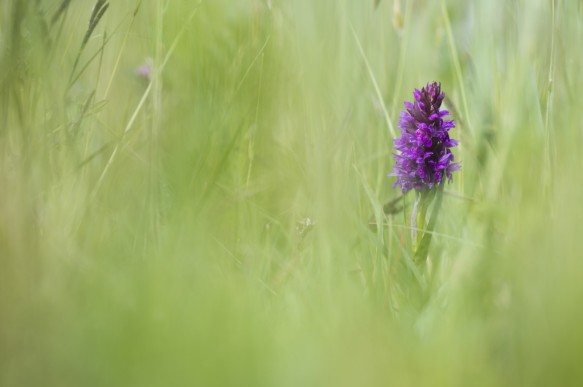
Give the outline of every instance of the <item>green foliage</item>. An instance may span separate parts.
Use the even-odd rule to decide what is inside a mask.
[[[583,247],[577,231],[583,217],[583,178],[583,128],[576,91],[583,83],[583,55],[575,44],[583,38],[583,9],[580,1],[467,1],[237,0],[34,1],[2,0],[0,8],[0,386],[179,386],[183,385],[320,386],[417,385],[452,386],[580,385],[582,353]],[[410,223],[414,194],[401,199],[392,186],[392,136],[386,120],[396,127],[402,101],[410,99],[414,87],[441,80],[462,146],[453,150],[463,169],[445,189],[426,264],[414,263]],[[151,59],[149,77],[135,71]]]

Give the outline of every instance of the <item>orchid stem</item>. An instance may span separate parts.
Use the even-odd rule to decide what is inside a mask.
[[[443,190],[444,184],[439,184],[435,190],[424,192],[420,194],[421,198],[421,207],[418,211],[417,218],[417,224],[420,229],[415,241],[414,256],[414,261],[419,264],[423,264],[426,262],[433,233],[442,203],[443,195]],[[429,222],[425,224],[427,211],[429,207],[434,200],[435,200]]]

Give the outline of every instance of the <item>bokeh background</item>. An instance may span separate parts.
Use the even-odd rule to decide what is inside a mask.
[[[576,0],[379,0],[216,0],[40,1],[2,0],[0,7],[0,386],[566,386],[583,384],[583,243],[580,235],[583,218],[583,124],[578,90],[583,90],[583,2]],[[450,134],[462,142],[454,151],[463,168],[448,186],[426,266],[413,263],[411,255],[411,193],[400,202],[405,208],[384,215],[382,205],[401,196],[392,186],[393,146],[400,111],[414,90],[433,80],[440,81],[457,127]]]

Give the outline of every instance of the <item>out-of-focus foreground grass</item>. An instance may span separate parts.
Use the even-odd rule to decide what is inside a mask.
[[[317,386],[454,386],[581,385],[583,381],[583,247],[580,232],[583,219],[583,123],[578,92],[583,89],[583,6],[581,1],[522,0],[474,1],[382,0],[376,9],[372,1],[300,0],[112,1],[83,45],[95,1],[35,1],[3,0],[0,4],[0,386],[178,386],[182,385]],[[427,269],[411,265],[409,217],[412,199],[405,198],[406,211],[383,217],[381,205],[399,195],[392,187],[392,141],[403,100],[410,100],[413,89],[433,80],[441,81],[458,128],[450,133],[463,144],[454,150],[463,167],[447,190]],[[151,57],[150,80],[135,73]],[[425,284],[425,300],[418,297],[419,282]]]

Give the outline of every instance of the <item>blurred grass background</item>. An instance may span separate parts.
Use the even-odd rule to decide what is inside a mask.
[[[583,123],[576,94],[582,85],[583,2],[575,0],[448,1],[406,0],[357,1],[347,0],[111,1],[83,46],[95,1],[1,1],[0,6],[0,386],[179,386],[183,385],[348,386],[519,386],[582,385],[583,247],[579,234],[583,213]],[[381,205],[400,196],[392,187],[392,142],[403,100],[411,100],[413,89],[433,80],[441,82],[458,127],[450,134],[463,142],[454,152],[464,167],[447,189],[427,268],[411,265],[409,215],[412,198],[405,198],[406,211],[384,217]],[[151,79],[136,75],[136,69],[151,60]],[[423,300],[415,290],[421,282],[426,288]]]

